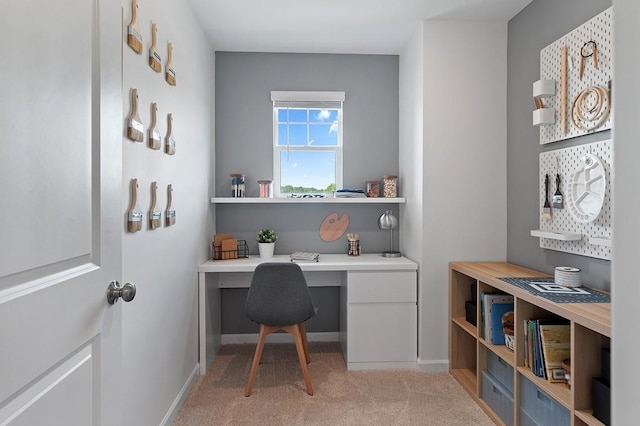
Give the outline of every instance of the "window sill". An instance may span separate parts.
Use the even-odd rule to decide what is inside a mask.
[[[212,204],[403,204],[407,201],[404,197],[388,198],[381,197],[369,198],[283,198],[269,198],[247,197],[243,198],[225,197],[214,197],[210,199]]]

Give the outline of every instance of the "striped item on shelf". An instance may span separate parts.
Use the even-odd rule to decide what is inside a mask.
[[[581,283],[580,276],[580,269],[578,268],[562,266],[557,266],[559,267],[555,267],[555,271],[554,280],[555,284],[561,285],[567,287],[580,287]]]

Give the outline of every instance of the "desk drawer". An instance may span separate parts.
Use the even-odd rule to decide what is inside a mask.
[[[377,303],[400,302],[417,302],[417,292],[416,271],[387,271],[365,272],[356,271],[358,272],[348,272],[347,277],[347,291],[348,295],[347,300],[348,303]]]

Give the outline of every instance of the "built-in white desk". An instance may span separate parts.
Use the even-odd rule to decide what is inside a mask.
[[[377,254],[365,254],[358,256],[349,256],[345,254],[321,254],[318,262],[298,262],[310,287],[327,286],[340,286],[340,341],[347,367],[351,370],[366,369],[415,368],[417,363],[417,264],[405,257],[387,258]],[[199,319],[200,371],[204,376],[207,368],[222,344],[221,325],[221,301],[220,288],[248,288],[254,268],[262,262],[290,262],[289,255],[277,255],[269,259],[263,259],[256,256],[241,259],[208,261],[198,267],[199,301]]]

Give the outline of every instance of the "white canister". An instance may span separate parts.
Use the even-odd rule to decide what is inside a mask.
[[[580,287],[581,283],[580,276],[580,269],[573,267],[560,266],[555,268],[554,275],[554,280],[555,284],[561,285],[567,287]]]
[[[271,180],[258,180],[259,188],[259,194],[260,198],[272,198],[273,196],[273,184]]]

